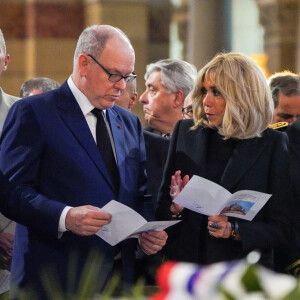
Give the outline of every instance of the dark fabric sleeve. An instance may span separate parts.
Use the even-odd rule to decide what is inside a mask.
[[[4,175],[8,177],[11,185],[10,196],[5,198],[0,207],[2,213],[9,218],[17,222],[27,226],[32,226],[49,234],[57,235],[58,231],[58,224],[61,213],[65,205],[53,199],[49,199],[38,192],[38,185],[39,167],[40,159],[43,154],[43,136],[40,128],[37,122],[33,111],[28,103],[22,100],[14,105],[11,109],[6,120],[1,138],[0,168]]]
[[[171,176],[175,173],[176,169],[176,147],[181,121],[179,121],[175,127],[172,136],[169,148],[168,155],[163,174],[162,183],[158,195],[158,205],[156,211],[156,218],[159,220],[170,220],[170,208],[172,200],[169,194],[170,190]]]
[[[286,135],[281,132],[277,137],[276,143],[272,144],[272,152],[269,164],[268,183],[268,193],[272,194],[272,196],[267,203],[255,218],[250,222],[241,222],[239,228],[244,250],[248,252],[253,249],[261,248],[260,249],[273,247],[277,247],[285,243],[292,238],[292,233],[290,219],[291,211],[291,198],[290,181],[288,159],[288,139]]]

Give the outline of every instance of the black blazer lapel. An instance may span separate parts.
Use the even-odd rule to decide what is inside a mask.
[[[264,149],[267,145],[266,139],[258,138],[251,139],[243,140],[238,141],[234,150],[233,154],[228,163],[221,177],[220,184],[228,190],[232,189],[244,175],[262,153]]]
[[[186,144],[188,156],[190,158],[188,161],[188,170],[191,170],[191,174],[193,174],[204,177],[206,173],[207,162],[206,164],[207,150],[207,146],[209,130],[208,128],[199,127],[195,130],[191,130],[188,132],[189,138],[188,142]]]
[[[111,187],[113,189],[112,183],[103,160],[91,133],[85,118],[83,115],[81,110],[69,87],[66,82],[58,89],[59,96],[56,100],[57,106],[59,110],[60,117],[72,133],[80,145],[85,149],[89,156],[94,162],[97,167],[103,175],[107,182]]]

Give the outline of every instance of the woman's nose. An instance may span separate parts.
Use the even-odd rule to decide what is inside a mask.
[[[203,100],[203,105],[206,106],[211,106],[212,104],[212,100],[210,95],[208,94],[206,94]]]

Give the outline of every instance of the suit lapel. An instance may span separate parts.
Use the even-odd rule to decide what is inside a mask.
[[[252,139],[242,140],[238,141],[234,150],[233,154],[230,159],[221,177],[220,184],[226,188],[226,189],[231,190],[243,176],[254,163],[261,154],[267,145],[267,139],[259,138],[254,138]]]
[[[91,133],[89,127],[83,114],[77,102],[69,88],[66,82],[61,86],[59,96],[56,103],[59,109],[59,113],[61,118],[66,125],[72,133],[78,142],[85,150],[88,154],[91,160],[93,161],[104,177],[109,185],[113,188],[111,180],[99,151]]]

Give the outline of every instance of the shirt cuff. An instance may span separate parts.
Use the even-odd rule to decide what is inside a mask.
[[[65,222],[66,216],[68,212],[72,207],[68,206],[66,206],[63,210],[60,217],[58,227],[58,238],[61,238],[62,234],[67,231],[65,224]]]

